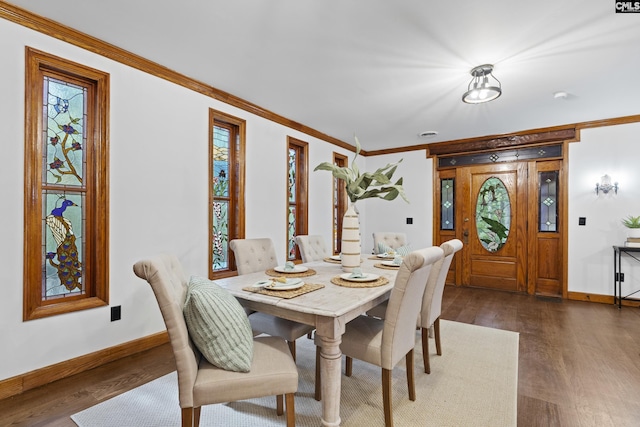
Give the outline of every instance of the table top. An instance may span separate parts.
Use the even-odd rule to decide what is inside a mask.
[[[622,246],[618,246],[614,245],[613,247],[614,251],[618,252],[640,252],[640,247]]]
[[[361,269],[363,273],[373,273],[388,279],[389,283],[381,286],[366,288],[352,288],[331,284],[331,279],[344,273],[340,264],[318,261],[300,264],[315,270],[317,274],[302,278],[306,283],[321,284],[325,287],[290,299],[280,298],[242,290],[243,287],[249,286],[261,280],[270,278],[264,272],[260,272],[220,279],[216,279],[216,283],[225,288],[233,295],[246,307],[292,320],[316,326],[324,319],[329,320],[338,318],[345,323],[387,299],[393,286],[398,269],[384,269],[373,267],[379,260],[362,259]]]

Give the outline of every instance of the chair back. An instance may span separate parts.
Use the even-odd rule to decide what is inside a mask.
[[[440,245],[444,253],[443,259],[437,262],[433,267],[429,277],[423,299],[421,312],[418,321],[418,326],[424,328],[429,328],[441,314],[442,301],[446,278],[455,253],[462,249],[463,243],[458,239],[452,239]]]
[[[320,261],[329,255],[325,243],[324,238],[320,235],[299,235],[295,237],[296,243],[298,245],[303,263],[314,261]]]
[[[134,272],[138,277],[147,281],[151,287],[154,293],[166,326],[176,363],[178,378],[180,407],[193,407],[193,391],[201,355],[190,339],[183,313],[183,308],[188,284],[188,280],[185,276],[180,261],[173,255],[163,254],[151,259],[136,262],[133,267]]]
[[[256,238],[254,239],[235,239],[230,242],[229,245],[233,252],[235,257],[238,274],[242,275],[265,270],[278,266],[278,261],[273,241],[269,238]]]
[[[407,245],[407,238],[405,233],[389,232],[373,232],[374,248],[374,253],[377,254],[379,253],[379,244],[381,243],[394,249]]]
[[[391,369],[415,347],[416,333],[416,322],[422,303],[422,299],[433,264],[443,258],[443,250],[439,247],[430,247],[412,252],[404,258],[403,262],[399,268],[386,310],[382,338],[382,352],[381,356],[382,368]]]

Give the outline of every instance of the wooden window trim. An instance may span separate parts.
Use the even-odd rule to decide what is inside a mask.
[[[238,145],[235,150],[230,149],[232,170],[230,174],[235,178],[229,181],[229,194],[235,196],[231,197],[230,222],[234,222],[235,233],[230,232],[229,241],[236,238],[245,239],[245,168],[246,146],[246,121],[217,110],[209,109],[209,180],[213,179],[214,172],[213,149],[213,139],[214,125],[223,124],[237,128]],[[212,279],[228,277],[237,275],[233,251],[229,251],[228,258],[229,262],[227,270],[213,271],[213,249],[214,241],[212,232],[213,228],[213,208],[214,196],[211,185],[209,185],[209,221],[208,225],[209,245],[209,278]]]
[[[23,317],[25,321],[107,305],[109,301],[109,249],[108,144],[109,74],[31,48],[26,46],[25,111],[25,179]],[[79,81],[91,88],[87,101],[88,119],[86,125],[86,140],[85,145],[87,166],[84,177],[86,178],[85,213],[84,294],[44,301],[42,285],[42,217],[43,213],[42,192],[42,147],[43,143],[42,118],[42,80],[45,73],[49,75],[57,75],[64,79]]]
[[[297,151],[296,162],[296,230],[295,235],[304,235],[308,234],[308,175],[309,171],[308,160],[308,143],[288,136],[287,153],[287,163],[286,188],[288,188],[288,179],[289,169],[288,167],[289,149],[293,149]],[[286,201],[287,205],[286,210],[286,254],[285,259],[289,261],[301,261],[300,252],[296,245],[296,254],[295,258],[289,258],[288,245],[289,239],[288,230],[289,198],[287,189],[287,194]]]
[[[333,239],[333,253],[336,254],[341,253],[342,228],[343,217],[348,207],[348,196],[346,190],[346,184],[344,180],[333,177],[333,190],[332,194],[333,200],[333,224],[337,224],[337,228],[333,230],[334,234]],[[340,167],[348,167],[348,157],[344,155],[334,152],[333,155],[333,163]]]

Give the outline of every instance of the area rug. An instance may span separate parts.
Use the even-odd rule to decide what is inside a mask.
[[[440,427],[485,426],[516,426],[517,404],[518,333],[449,321],[441,321],[442,356],[435,355],[435,342],[430,338],[431,374],[424,374],[420,341],[416,340],[415,357],[416,401],[409,401],[404,362],[400,362],[393,371],[393,417],[396,426],[436,426]],[[72,420],[80,427],[168,427],[180,425],[180,410],[178,402],[177,377],[174,372],[73,415]],[[354,359],[352,377],[342,377],[341,413],[342,426],[365,427],[385,426],[382,403],[381,374],[379,368]],[[202,407],[201,426],[266,427],[286,425],[285,418],[276,416],[274,396],[250,400]],[[297,363],[300,374],[299,388],[295,398],[296,425],[302,427],[320,426],[321,403],[314,400],[315,348],[312,341],[304,337],[297,341]]]

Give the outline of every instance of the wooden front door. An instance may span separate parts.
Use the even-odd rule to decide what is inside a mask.
[[[527,173],[527,162],[510,163],[459,168],[456,173],[460,191],[457,200],[460,211],[462,241],[464,245],[462,252],[462,285],[513,291],[525,291],[527,287],[527,260],[526,256],[527,240],[527,193],[526,189]]]

